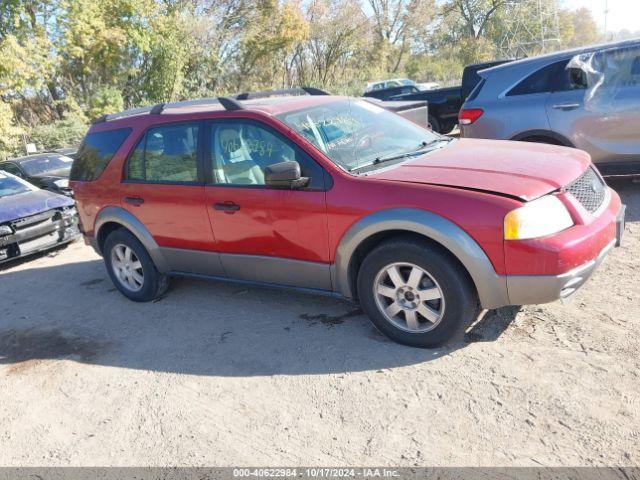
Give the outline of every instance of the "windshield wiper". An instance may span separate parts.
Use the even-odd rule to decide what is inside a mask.
[[[445,137],[430,140],[429,142],[423,140],[417,149],[408,151],[400,154],[396,154],[384,157],[377,157],[371,162],[354,167],[348,171],[352,172],[374,165],[390,161],[397,160],[422,154],[432,150],[427,148],[433,145],[444,141],[448,142],[452,139]]]

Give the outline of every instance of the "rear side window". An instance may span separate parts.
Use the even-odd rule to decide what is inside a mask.
[[[90,133],[86,136],[75,158],[70,174],[70,180],[75,181],[92,181],[97,179],[105,169],[114,155],[133,130],[129,128],[124,128],[109,131]]]
[[[198,182],[198,160],[197,156],[199,129],[199,124],[189,123],[191,124],[171,124],[150,129],[140,141],[130,156],[127,165],[126,179],[132,181],[156,182],[161,183],[187,183]]]
[[[507,96],[526,95],[526,94],[556,92],[587,88],[587,83],[586,76],[582,70],[572,68],[566,69],[569,60],[562,60],[542,68],[527,77],[506,94]]]

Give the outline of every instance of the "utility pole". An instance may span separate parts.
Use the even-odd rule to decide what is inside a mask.
[[[607,41],[607,17],[609,12],[608,5],[608,0],[605,0],[604,19],[604,40]]]

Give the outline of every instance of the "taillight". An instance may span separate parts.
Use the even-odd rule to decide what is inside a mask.
[[[479,119],[482,115],[484,113],[482,109],[464,109],[459,112],[458,120],[460,125],[468,125],[472,124]]]

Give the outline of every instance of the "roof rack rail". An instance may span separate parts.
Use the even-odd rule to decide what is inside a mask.
[[[254,92],[244,92],[231,97],[237,100],[246,100],[262,98],[267,98],[275,96],[290,95],[329,95],[329,93],[320,89],[313,87],[298,87],[296,88],[258,91]]]
[[[121,112],[110,114],[106,114],[99,117],[92,122],[93,124],[102,123],[112,120],[149,113],[154,107],[142,107],[126,110]]]
[[[101,123],[113,120],[146,114],[160,114],[168,109],[201,105],[218,105],[222,103],[218,98],[202,98],[198,99],[173,102],[161,103],[151,106],[137,108],[131,109],[116,113],[103,115],[92,122],[94,124]]]
[[[227,97],[218,97],[219,102],[225,109],[229,111],[242,110],[245,108],[235,99]]]
[[[259,98],[265,98],[282,95],[329,95],[329,93],[314,87],[301,87],[297,88],[274,90],[269,90],[253,92],[247,92],[228,97],[206,98],[174,102],[160,103],[150,106],[131,109],[116,113],[103,115],[92,122],[94,124],[103,123],[113,120],[146,114],[151,114],[155,115],[160,114],[169,109],[174,108],[203,105],[221,105],[227,110],[231,111],[245,109],[238,101]]]

